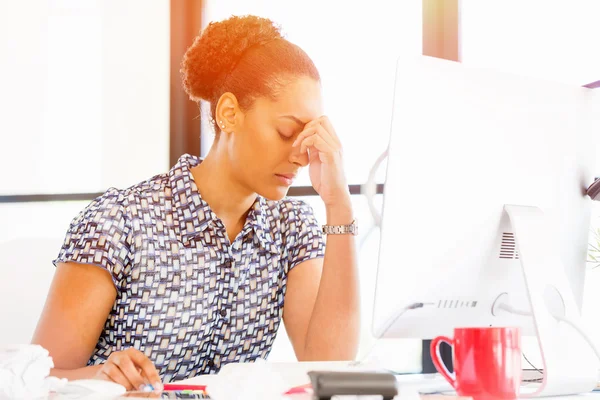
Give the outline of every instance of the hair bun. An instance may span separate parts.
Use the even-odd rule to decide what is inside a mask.
[[[221,82],[234,67],[245,51],[251,47],[282,38],[280,28],[269,19],[248,15],[246,16],[233,16],[225,20],[217,22],[211,22],[196,39],[184,55],[181,71],[184,89],[191,99],[195,101],[211,99]]]

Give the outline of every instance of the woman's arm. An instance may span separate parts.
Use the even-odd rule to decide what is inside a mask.
[[[40,345],[48,350],[53,359],[55,368],[51,370],[50,375],[71,380],[95,378],[114,381],[122,385],[127,389],[139,389],[144,385],[150,383],[157,389],[161,388],[160,376],[152,362],[140,351],[132,348],[112,353],[105,364],[94,366],[85,366],[96,345],[107,318],[116,298],[116,291],[109,272],[96,266],[69,262],[58,264],[45,306],[31,343]]]
[[[292,269],[289,274],[285,299],[284,314],[285,326],[299,361],[334,360],[350,360],[355,358],[358,348],[360,324],[360,308],[358,274],[355,243],[355,237],[351,235],[328,235],[326,243],[325,257],[321,259],[314,259],[303,262]],[[346,203],[327,208],[327,225],[348,225],[354,220],[349,197]]]
[[[353,235],[328,235],[326,243],[326,248],[323,261],[316,259],[304,262],[290,271],[284,309],[285,323],[298,358],[302,360],[350,360],[356,356],[358,346],[360,325],[360,303],[355,241]],[[354,221],[349,191],[343,168],[342,145],[333,127],[327,116],[321,116],[307,124],[291,146],[302,154],[309,152],[309,173],[312,184],[326,206],[328,225],[348,225]]]
[[[51,375],[69,379],[90,378],[97,374],[98,367],[85,367],[97,343],[99,337],[116,297],[116,290],[107,271],[95,266],[75,263],[59,263],[56,269],[46,302],[32,340],[33,344],[39,344],[48,350],[53,359],[55,368],[51,371]]]

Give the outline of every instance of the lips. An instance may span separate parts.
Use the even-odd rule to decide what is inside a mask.
[[[296,176],[295,174],[275,174],[278,176],[283,177],[290,180],[294,180]]]
[[[287,186],[291,186],[296,176],[296,174],[275,174],[275,176],[279,181],[282,185]]]

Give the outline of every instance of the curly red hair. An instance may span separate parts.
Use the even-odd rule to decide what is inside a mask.
[[[308,76],[320,82],[320,76],[312,60],[302,49],[284,38],[279,27],[269,19],[248,15],[246,16],[233,16],[220,22],[211,22],[195,40],[184,55],[181,66],[181,71],[184,89],[191,99],[195,101],[205,100],[211,103],[211,116],[213,124],[218,132],[214,119],[216,105],[222,93],[231,92],[236,96],[241,108],[249,108],[253,100],[260,96],[276,97],[277,90],[286,82],[286,77]]]

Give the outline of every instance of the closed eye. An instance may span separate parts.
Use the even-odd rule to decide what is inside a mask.
[[[280,136],[285,140],[289,140],[293,138],[294,135],[293,134],[289,135],[287,135],[278,130],[279,131],[277,131]]]

